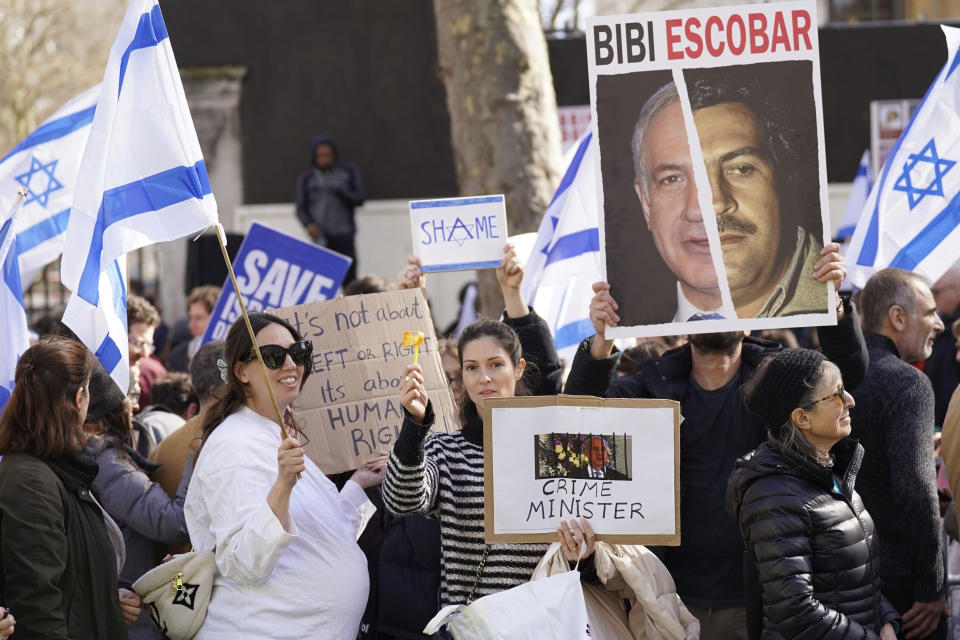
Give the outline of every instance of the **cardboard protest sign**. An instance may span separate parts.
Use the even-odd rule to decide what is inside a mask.
[[[620,325],[605,332],[609,338],[836,324],[833,285],[814,281],[812,275],[823,245],[830,239],[816,10],[815,1],[797,2],[597,17],[588,21],[587,42],[593,126],[600,150],[598,203],[602,212],[601,237],[605,274],[619,307]]]
[[[325,473],[332,474],[358,468],[374,455],[391,449],[401,429],[403,416],[399,395],[404,369],[414,359],[415,349],[419,349],[419,363],[423,368],[426,388],[436,416],[435,431],[451,431],[459,428],[458,415],[437,348],[437,340],[428,306],[419,288],[348,297],[273,310],[274,314],[287,320],[313,345],[311,372],[294,406],[294,411],[309,440],[304,446],[305,452]],[[423,332],[422,345],[403,346],[404,334],[408,331]]]
[[[421,272],[463,270],[499,267],[503,257],[503,247],[507,240],[507,226],[504,199],[503,195],[411,201],[410,208],[414,253],[422,261]]]
[[[679,403],[667,400],[604,399],[585,396],[487,398],[484,408],[485,534],[486,542],[554,542],[561,520],[586,517],[600,540],[618,543],[680,545],[679,436]]]
[[[322,247],[301,240],[254,221],[241,244],[233,264],[238,284],[248,312],[278,308],[334,298],[353,259]],[[224,338],[230,326],[240,315],[240,309],[229,276],[225,281],[219,298],[210,318],[203,339],[203,343]]]

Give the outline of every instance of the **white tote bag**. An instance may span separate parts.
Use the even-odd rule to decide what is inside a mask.
[[[468,605],[451,605],[443,608],[424,630],[427,635],[437,632],[445,623],[456,640],[542,640],[546,638],[553,640],[592,640],[579,571],[574,570],[526,583],[498,593],[482,597]]]

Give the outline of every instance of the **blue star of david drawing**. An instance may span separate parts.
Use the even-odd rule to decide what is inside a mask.
[[[29,191],[23,206],[29,205],[32,201],[37,201],[46,209],[49,197],[52,192],[64,187],[54,176],[54,172],[58,163],[56,159],[44,164],[32,156],[29,170],[22,174],[15,176],[15,180]],[[30,186],[34,175],[38,175],[38,181],[42,183],[44,174],[47,178],[45,189],[35,189]]]
[[[932,137],[919,154],[909,154],[907,162],[904,163],[903,173],[898,177],[893,189],[907,194],[910,211],[914,209],[927,195],[944,197],[942,179],[956,163],[956,161],[939,158],[935,145],[935,141]],[[927,187],[914,187],[911,177],[911,172],[919,162],[932,163],[935,176]]]
[[[461,248],[470,237],[474,224],[465,224],[463,225],[465,228],[462,237],[459,237],[454,233],[451,234],[450,239],[457,243]]]

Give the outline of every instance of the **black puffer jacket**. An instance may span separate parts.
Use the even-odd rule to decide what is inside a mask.
[[[746,546],[757,565],[763,596],[764,639],[810,638],[819,640],[878,639],[882,625],[899,617],[881,593],[878,545],[874,533],[874,523],[853,486],[865,452],[857,442],[847,438],[832,449],[837,461],[832,471],[795,452],[783,449],[781,443],[771,436],[768,441],[739,460],[727,486],[727,509],[739,524]],[[837,474],[840,494],[834,488],[833,471]]]

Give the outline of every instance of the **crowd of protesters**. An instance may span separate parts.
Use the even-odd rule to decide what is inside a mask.
[[[132,294],[127,301],[132,386],[121,391],[90,352],[62,326],[48,322],[17,365],[16,384],[0,423],[0,638],[163,638],[131,584],[170,555],[192,550],[214,551],[216,571],[200,639],[243,638],[415,639],[441,606],[471,602],[529,581],[548,544],[487,544],[484,539],[483,439],[480,412],[487,397],[567,394],[678,400],[680,404],[680,546],[650,548],[676,594],[697,622],[687,636],[707,639],[768,638],[947,638],[946,561],[941,551],[948,505],[960,483],[960,270],[953,269],[935,284],[896,268],[880,271],[856,297],[836,295],[838,324],[812,331],[733,332],[647,339],[621,349],[602,334],[620,321],[608,284],[596,283],[589,313],[597,333],[582,343],[571,363],[560,362],[547,325],[520,294],[524,267],[510,244],[497,274],[504,310],[479,310],[475,285],[460,292],[461,314],[440,337],[439,356],[459,409],[460,430],[431,434],[435,413],[420,364],[409,364],[396,398],[405,415],[395,446],[355,471],[328,477],[303,453],[304,435],[292,407],[310,373],[311,343],[286,321],[264,312],[250,315],[269,383],[241,319],[231,326],[225,340],[199,344],[219,292],[209,285],[189,292],[187,317],[168,326],[150,301]],[[599,585],[593,531],[587,520],[556,522],[562,557],[579,563],[582,582]],[[411,258],[395,282],[369,274],[346,284],[344,295],[425,286],[418,262]],[[847,269],[836,244],[827,244],[810,278],[840,285]],[[942,446],[935,450],[935,433],[942,427]]]

